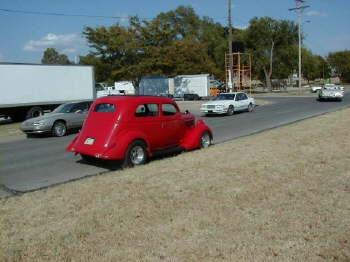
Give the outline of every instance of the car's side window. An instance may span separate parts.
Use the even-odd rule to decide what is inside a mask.
[[[176,107],[172,104],[164,104],[163,103],[162,108],[163,115],[168,116],[174,115],[178,112],[177,111]]]
[[[78,103],[74,105],[70,111],[71,113],[82,112],[86,109],[86,103]]]
[[[136,108],[135,115],[137,117],[145,117],[154,116],[158,116],[159,112],[158,105],[156,104],[141,104]]]
[[[248,99],[247,95],[243,93],[241,95],[241,100],[245,100]]]
[[[240,101],[241,99],[241,94],[239,92],[236,96],[236,101]]]

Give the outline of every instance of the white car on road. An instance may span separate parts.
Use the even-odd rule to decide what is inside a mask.
[[[333,100],[342,101],[342,100],[344,96],[344,87],[338,86],[334,84],[326,84],[321,90],[319,93],[319,101],[328,100]]]
[[[203,114],[207,115],[212,114],[220,114],[233,115],[237,111],[246,111],[252,112],[255,106],[255,98],[249,97],[246,93],[242,92],[233,92],[231,93],[222,93],[217,96],[215,100],[202,104],[200,110]]]
[[[322,88],[322,86],[312,86],[311,88],[311,92],[314,93],[315,93],[321,90]]]

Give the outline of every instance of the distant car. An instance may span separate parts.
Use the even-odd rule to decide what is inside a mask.
[[[198,148],[208,147],[211,143],[213,136],[211,129],[205,124],[204,120],[196,120],[194,115],[189,113],[181,113],[175,101],[169,98],[158,96],[110,96],[97,99],[91,107],[87,118],[81,131],[67,148],[67,151],[79,153],[85,161],[92,161],[98,158],[108,160],[123,160],[123,167],[139,165],[143,164],[151,157],[161,153],[176,151],[191,150]]]
[[[158,96],[167,97],[173,99],[174,97],[174,95],[170,94],[162,93]]]
[[[215,100],[202,104],[200,109],[201,113],[206,115],[215,114],[220,114],[233,115],[237,111],[243,111],[245,110],[250,112],[254,110],[255,104],[255,98],[249,97],[246,93],[242,92],[233,92],[231,93],[222,93],[217,96]]]
[[[322,88],[322,86],[312,86],[311,88],[311,92],[314,93],[315,93],[321,90]]]
[[[320,89],[318,100],[320,101],[329,100],[333,100],[342,101],[342,100],[344,96],[344,88],[336,85],[334,84],[325,84],[321,90]]]
[[[39,117],[33,118],[27,120],[22,123],[20,128],[24,133],[28,134],[35,134],[50,133],[54,136],[60,137],[65,136],[70,129],[78,129],[82,126],[87,114],[89,108],[92,103],[91,101],[85,101],[83,102],[79,102],[62,104],[53,111],[52,112]]]
[[[184,94],[183,97],[185,101],[188,101],[201,100],[200,96],[197,94]]]

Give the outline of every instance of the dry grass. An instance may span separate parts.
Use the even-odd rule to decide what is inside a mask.
[[[0,122],[0,137],[7,136],[21,135],[24,134],[20,131],[19,126],[20,128],[20,123],[7,123],[7,121],[4,121]]]
[[[0,201],[0,261],[244,261],[350,261],[350,142],[349,138],[350,110],[344,110],[212,147],[201,151],[196,151],[159,161],[154,161],[145,166],[91,178],[42,191]]]

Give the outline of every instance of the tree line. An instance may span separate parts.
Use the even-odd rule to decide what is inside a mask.
[[[197,74],[208,73],[223,81],[225,80],[225,55],[228,49],[228,28],[214,21],[209,17],[199,17],[191,6],[180,6],[174,10],[160,14],[151,20],[141,20],[137,16],[130,18],[128,26],[124,26],[117,23],[111,26],[85,27],[83,33],[86,38],[90,48],[90,53],[85,56],[80,56],[80,64],[95,66],[95,77],[98,82],[112,82],[120,80],[130,80],[137,88],[142,77],[158,75],[174,76],[184,74]],[[252,54],[252,68],[253,78],[264,81],[267,87],[271,87],[271,79],[284,79],[297,72],[298,64],[298,27],[293,21],[283,20],[278,20],[268,17],[255,18],[251,19],[246,29],[233,28],[234,40],[243,42],[245,46],[245,52]],[[331,73],[336,73],[345,81],[350,81],[350,51],[335,52],[329,54],[327,58],[312,53],[312,51],[303,47],[302,52],[303,61],[302,65],[303,77],[308,80],[330,77]],[[68,57],[49,47],[44,53],[42,63],[53,63],[70,64]]]

